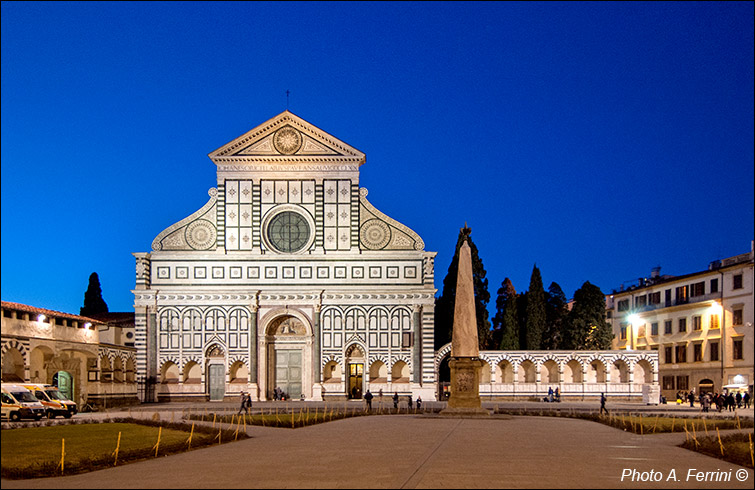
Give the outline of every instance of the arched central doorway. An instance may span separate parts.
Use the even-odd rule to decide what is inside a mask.
[[[357,345],[353,345],[348,348],[346,352],[347,370],[348,374],[347,395],[348,399],[362,399],[364,377],[365,355],[361,347]]]
[[[217,345],[213,345],[206,351],[207,365],[207,387],[210,401],[222,401],[225,396],[225,388],[226,382],[225,375],[226,371],[225,356],[225,352],[221,346]]]
[[[307,329],[303,323],[296,317],[287,315],[274,319],[268,328],[267,335],[269,339],[270,367],[268,377],[268,397],[273,398],[275,388],[279,389],[287,399],[305,397],[303,379],[304,369],[304,352],[306,347]]]

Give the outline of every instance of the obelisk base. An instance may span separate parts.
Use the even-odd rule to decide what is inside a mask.
[[[476,357],[452,357],[449,362],[451,377],[450,396],[447,408],[441,411],[439,415],[450,416],[473,417],[485,417],[490,416],[490,412],[482,407],[479,392],[480,369],[485,362]]]

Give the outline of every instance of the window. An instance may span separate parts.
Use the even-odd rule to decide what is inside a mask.
[[[699,331],[702,329],[702,325],[701,316],[694,316],[692,319],[692,326],[693,331]]]
[[[743,360],[743,339],[734,339],[733,342],[732,358],[735,360]]]
[[[718,291],[718,278],[713,278],[715,279],[711,279],[710,284],[710,292],[713,293],[719,292]]]
[[[683,286],[681,287],[677,287],[676,290],[676,303],[679,304],[687,303],[689,298],[688,290],[689,286]]]
[[[712,329],[718,329],[720,325],[719,324],[719,316],[716,314],[712,314],[710,317],[710,323],[709,328]]]
[[[742,325],[743,323],[743,309],[741,308],[736,308],[734,309],[733,310],[733,325]]]
[[[711,342],[709,343],[710,355],[710,361],[718,361],[719,359],[719,344],[716,340],[715,342]]]
[[[621,325],[620,323],[620,340],[626,340],[627,338],[627,325],[626,323],[622,323]]]
[[[686,322],[686,318],[680,318],[679,320],[678,327],[678,331],[681,332],[686,332],[687,330]]]
[[[676,379],[677,385],[677,389],[683,391],[687,391],[689,386],[688,381],[688,376],[677,376]]]
[[[737,274],[733,276],[733,289],[742,289],[743,287],[743,278],[742,274]]]
[[[623,300],[618,301],[617,307],[618,311],[627,311],[629,308],[629,299],[625,299]]]
[[[697,343],[693,345],[693,356],[694,362],[701,362],[703,361],[702,350],[702,344]]]
[[[672,346],[664,346],[664,357],[665,363],[669,364],[673,364],[672,350]]]
[[[655,305],[660,304],[660,291],[648,294],[648,304]]]
[[[686,344],[681,344],[676,346],[676,363],[686,363],[687,351],[687,349]]]
[[[670,306],[672,303],[671,289],[666,289],[665,292],[665,302],[666,306]]]
[[[656,322],[652,323],[651,324],[651,335],[656,336],[658,335],[658,323]]]
[[[700,282],[691,285],[691,289],[690,296],[694,297],[695,296],[701,296],[705,294],[705,284],[704,282]]]
[[[12,318],[12,310],[3,310],[3,316],[7,318]]]
[[[668,335],[672,334],[672,320],[666,320],[664,323],[664,334]]]
[[[663,390],[674,390],[674,376],[663,376],[662,381]]]
[[[646,306],[647,302],[647,297],[644,295],[640,296],[635,298],[635,306],[638,307],[642,307]]]

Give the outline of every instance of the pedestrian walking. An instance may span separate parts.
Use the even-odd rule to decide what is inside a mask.
[[[242,411],[246,414],[250,413],[249,412],[249,408],[251,403],[251,397],[245,392],[241,392],[241,403],[240,408],[238,413],[239,415],[243,412]]]
[[[398,407],[399,397],[397,393],[398,392],[394,392],[393,401],[394,405],[394,409],[397,409]]]
[[[743,402],[746,409],[750,408],[751,398],[749,394],[749,392],[746,392],[743,397]]]
[[[600,403],[600,414],[602,415],[604,410],[607,416],[609,413],[605,405],[606,401],[606,397],[603,392],[602,394],[601,392]]]
[[[413,401],[411,393],[408,397],[408,408],[411,410],[413,407]]]
[[[422,401],[420,396],[418,396],[416,403],[418,411],[419,410],[421,410],[422,406]]]

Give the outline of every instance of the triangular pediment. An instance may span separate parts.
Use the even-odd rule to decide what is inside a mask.
[[[360,151],[288,111],[284,112],[249,131],[218,149],[208,155],[216,164],[231,162],[302,162],[311,161],[340,163],[347,162],[362,164],[366,156]]]

